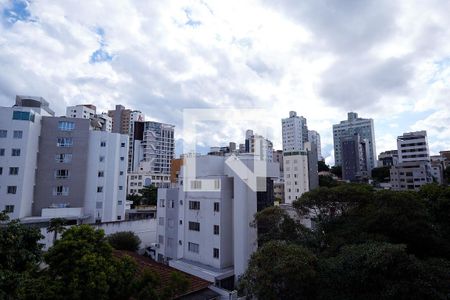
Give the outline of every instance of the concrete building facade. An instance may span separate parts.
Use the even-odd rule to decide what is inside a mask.
[[[345,137],[352,136],[359,133],[360,138],[367,141],[368,153],[367,161],[368,165],[368,171],[370,172],[372,168],[376,167],[376,146],[375,139],[374,124],[373,119],[369,119],[359,118],[357,113],[349,112],[347,120],[342,121],[338,124],[333,125],[333,137],[334,145],[335,165],[342,166],[342,139]]]
[[[316,145],[317,151],[317,159],[320,161],[324,160],[321,150],[321,140],[320,135],[317,131],[313,130],[308,130],[308,141]]]
[[[298,116],[295,111],[291,111],[288,118],[282,119],[282,135],[283,151],[286,152],[304,150],[304,145],[308,140],[308,133],[307,120],[302,116]]]
[[[341,151],[342,173],[342,179],[347,180],[353,182],[358,182],[366,180],[369,178],[369,171],[370,167],[368,163],[368,159],[369,151],[368,147],[369,145],[367,140],[360,138],[359,134],[355,134],[351,136],[341,137]]]

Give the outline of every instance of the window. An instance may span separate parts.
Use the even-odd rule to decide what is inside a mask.
[[[219,225],[214,225],[213,230],[214,235],[219,235]]]
[[[100,146],[102,147],[106,147],[106,141],[101,141]]]
[[[220,203],[218,202],[214,202],[214,212],[219,212]]]
[[[165,200],[164,199],[160,199],[160,207],[165,207]]]
[[[14,205],[6,205],[5,208],[4,212],[5,211],[7,213],[13,213],[14,211]]]
[[[6,138],[7,136],[7,130],[0,130],[0,138]]]
[[[117,220],[121,220],[121,216],[117,216]]]
[[[125,143],[121,143],[121,146],[122,148],[125,147]]]
[[[164,226],[164,217],[159,217],[159,224],[160,226]]]
[[[71,147],[73,145],[73,141],[72,138],[68,137],[60,137],[62,138],[57,138],[57,147]]]
[[[200,208],[200,202],[198,201],[189,201],[189,209],[194,210],[199,210]]]
[[[119,186],[119,188],[118,186],[119,190],[123,190],[123,186]]]
[[[189,230],[194,231],[200,231],[200,223],[196,222],[189,222]]]
[[[97,189],[97,193],[102,193],[103,191],[103,186],[98,186]]]
[[[30,121],[34,122],[34,114],[30,113],[31,112],[13,111],[13,120],[21,120]]]
[[[158,238],[159,245],[160,244],[164,244],[164,236],[163,235],[159,235]]]
[[[65,153],[63,154],[56,154],[55,157],[55,161],[61,163],[70,163],[72,159],[72,154]]]
[[[55,171],[55,178],[58,179],[67,179],[69,176],[69,170],[65,169],[60,169]]]
[[[16,139],[21,139],[23,135],[23,132],[20,130],[17,130],[13,131],[13,138]]]
[[[5,149],[4,148],[0,148],[0,156],[4,156],[5,154]]]
[[[8,186],[7,189],[7,194],[16,194],[17,190],[17,186]]]
[[[125,172],[121,171],[120,170],[119,175],[123,175],[124,173]]]
[[[195,253],[199,253],[199,244],[194,243],[190,242],[188,242],[188,251]]]
[[[99,158],[99,162],[104,162],[105,157],[104,156],[100,156]]]
[[[201,181],[202,180],[193,180],[189,183],[191,183],[191,189],[200,189],[202,188]]]
[[[53,189],[53,195],[56,196],[67,196],[69,193],[69,187],[63,186],[58,186]]]
[[[124,161],[124,157],[120,157],[120,160],[123,161]]]
[[[10,167],[9,170],[9,175],[18,175],[19,169],[18,167]]]
[[[123,201],[122,200],[118,200],[118,205],[122,205]]]
[[[98,171],[98,177],[104,177],[104,171]]]
[[[71,131],[75,128],[75,124],[74,122],[64,121],[59,121],[58,126],[58,128],[62,131]]]
[[[0,175],[2,175],[3,169],[4,168],[0,167]]]
[[[169,204],[170,208],[174,208],[174,205],[175,201],[173,200],[169,200]]]
[[[102,209],[103,207],[103,202],[96,202],[96,209]]]
[[[213,257],[217,259],[219,258],[219,249],[217,248],[213,248]]]

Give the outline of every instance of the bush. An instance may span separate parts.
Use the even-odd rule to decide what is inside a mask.
[[[132,251],[134,252],[138,250],[141,243],[141,242],[140,238],[130,231],[125,231],[127,232],[119,232],[112,234],[108,236],[108,240],[111,246],[117,250],[123,250]]]

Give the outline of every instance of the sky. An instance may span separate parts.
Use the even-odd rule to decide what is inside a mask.
[[[276,149],[281,149],[281,122],[292,110],[307,118],[309,128],[320,132],[322,140],[322,151],[327,163],[333,164],[332,125],[346,119],[348,111],[356,111],[361,117],[374,119],[377,153],[396,148],[396,137],[407,131],[427,130],[431,154],[450,148],[450,1],[438,0],[419,1],[409,0],[356,0],[334,1],[316,0],[304,1],[288,0],[146,1],[132,0],[110,1],[39,1],[0,0],[0,106],[12,106],[16,95],[43,96],[58,115],[64,115],[66,105],[93,103],[99,112],[113,109],[117,103],[144,112],[147,119],[176,125],[177,153],[183,153],[183,113],[190,109],[231,109],[232,113],[223,115],[223,120],[196,123],[198,148],[202,151],[211,146],[227,145],[228,141],[243,142],[245,129],[251,128],[272,140]],[[245,120],[249,109],[264,111],[259,120]]]

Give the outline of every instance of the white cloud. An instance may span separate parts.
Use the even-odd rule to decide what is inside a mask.
[[[87,2],[35,0],[28,5],[31,21],[18,21],[12,24],[3,19],[0,26],[0,105],[12,105],[15,94],[29,94],[44,96],[59,114],[63,114],[65,105],[92,102],[101,110],[107,110],[119,103],[142,111],[152,119],[177,124],[177,137],[181,135],[182,109],[211,107],[260,108],[270,111],[271,116],[261,120],[261,124],[213,124],[204,127],[203,143],[207,145],[242,138],[246,127],[268,126],[276,148],[281,148],[281,120],[292,109],[307,117],[309,126],[322,134],[323,148],[332,149],[331,125],[345,118],[347,110],[357,110],[361,116],[395,124],[389,118],[406,117],[409,112],[435,110],[440,112],[439,116],[431,115],[434,121],[444,119],[450,112],[441,109],[449,106],[450,52],[450,22],[447,17],[449,5],[446,1],[431,1],[424,4],[408,1],[348,1],[344,3],[321,0],[308,2],[282,1],[268,3],[257,1],[122,1],[113,3],[97,0]],[[431,120],[424,119],[414,126],[430,128],[429,135],[435,135],[433,147],[449,147],[446,128],[433,126]],[[376,131],[378,152],[393,147],[397,134]],[[105,61],[90,63],[91,54],[100,49],[109,54]],[[11,7],[9,2],[0,5],[2,11]],[[331,162],[333,153],[324,153]]]

